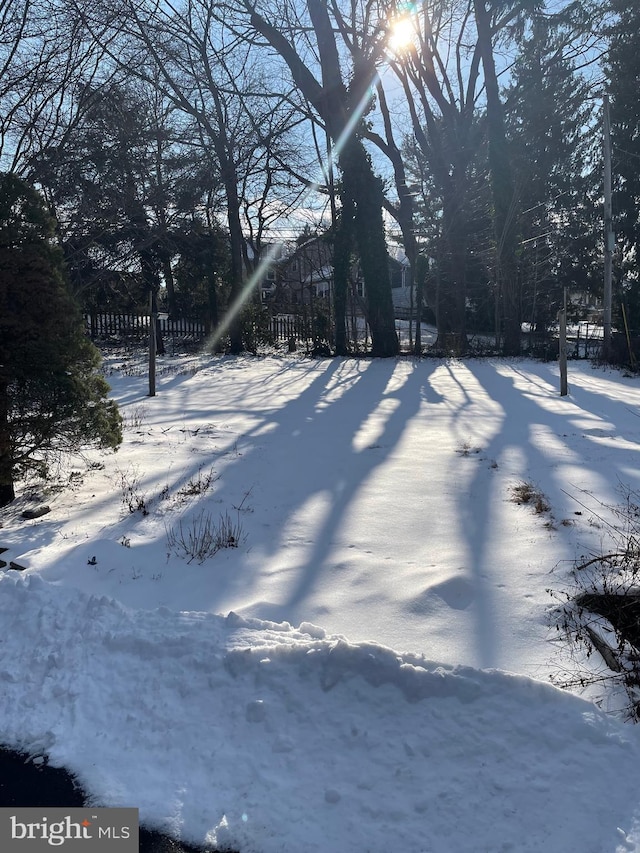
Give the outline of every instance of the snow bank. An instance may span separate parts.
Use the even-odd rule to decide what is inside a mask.
[[[402,655],[377,644],[352,644],[310,624],[292,625],[208,613],[129,609],[111,598],[94,596],[13,572],[0,573],[0,739],[9,745],[49,754],[51,761],[74,771],[96,804],[139,807],[143,822],[195,844],[207,842],[250,853],[399,851],[445,853],[516,851],[578,853],[635,849],[628,832],[634,821],[640,752],[637,730],[608,719],[588,703],[524,676],[439,665],[415,655]]]

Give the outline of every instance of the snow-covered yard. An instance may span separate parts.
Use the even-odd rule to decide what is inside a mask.
[[[607,506],[621,502],[621,488],[640,489],[640,380],[571,362],[568,397],[560,398],[557,365],[523,361],[469,361],[195,357],[160,361],[157,397],[148,399],[143,360],[111,357],[105,367],[125,420],[125,443],[115,456],[89,455],[57,473],[62,490],[37,495],[52,511],[33,522],[21,518],[26,496],[3,513],[0,546],[25,572],[0,572],[0,742],[42,753],[74,772],[97,803],[140,807],[141,820],[193,843],[209,842],[245,853],[537,851],[548,853],[610,853],[640,849],[640,733],[586,700],[552,688],[548,675],[567,663],[548,626],[549,588],[563,589],[573,559],[605,543]],[[204,528],[221,531],[235,544],[202,561],[181,556],[180,543]],[[548,511],[515,503],[513,488],[528,482],[544,496]]]

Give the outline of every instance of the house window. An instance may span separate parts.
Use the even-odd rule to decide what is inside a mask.
[[[294,260],[291,265],[291,272],[295,273],[296,272],[298,271],[298,262]]]
[[[276,276],[275,271],[276,270],[268,270],[266,276],[267,281],[271,281],[271,282],[275,281]]]

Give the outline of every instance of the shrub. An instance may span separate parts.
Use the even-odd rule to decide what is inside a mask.
[[[274,337],[271,329],[269,312],[261,306],[252,303],[245,306],[242,315],[242,335],[246,350],[254,354],[256,354],[260,346],[272,346],[274,343]]]
[[[567,688],[600,685],[605,694],[614,690],[624,692],[627,716],[635,721],[640,720],[640,494],[627,489],[625,504],[607,508],[613,513],[614,522],[598,519],[609,532],[611,547],[597,554],[581,557],[574,562],[571,574],[573,581],[571,588],[565,592],[548,591],[559,604],[552,610],[552,621],[564,647],[570,653],[570,664],[551,679],[559,686]]]
[[[178,496],[185,498],[192,497],[202,494],[208,490],[213,482],[217,479],[215,472],[211,469],[207,472],[203,472],[202,467],[198,469],[197,474],[190,478],[188,482],[178,490]]]
[[[137,469],[133,468],[128,471],[119,471],[123,506],[132,514],[139,512],[144,516],[148,515],[149,511],[145,494],[141,490],[140,478]]]
[[[123,427],[138,431],[145,425],[147,418],[146,408],[141,405],[126,411],[123,415]]]
[[[180,520],[177,525],[167,529],[167,542],[169,551],[191,563],[194,559],[201,564],[208,558],[213,556],[220,550],[226,548],[237,548],[245,538],[243,529],[238,517],[235,522],[227,512],[221,514],[218,521],[214,520],[210,512],[204,510],[187,520]]]
[[[512,488],[512,500],[516,503],[520,505],[526,504],[531,506],[536,514],[543,514],[550,511],[550,505],[542,492],[531,483],[527,481],[523,481]]]

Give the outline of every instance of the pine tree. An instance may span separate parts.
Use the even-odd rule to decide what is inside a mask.
[[[85,335],[80,315],[65,283],[62,255],[52,240],[54,225],[39,194],[12,174],[2,174],[0,178],[0,507],[15,499],[15,479],[31,467],[45,470],[53,455],[68,450],[75,450],[90,444],[116,449],[121,441],[121,420],[116,404],[107,399],[108,385],[98,371],[99,353]]]
[[[170,311],[173,299],[171,268],[172,235],[168,227],[169,209],[175,209],[176,180],[170,166],[177,167],[170,143],[170,128],[165,117],[158,117],[144,94],[135,88],[113,83],[108,87],[84,88],[77,97],[83,110],[82,119],[68,129],[62,144],[44,149],[30,164],[29,180],[41,187],[57,220],[72,286],[86,307],[104,309],[110,302],[116,310],[135,310],[148,304],[150,290],[158,289],[162,272],[167,283]]]
[[[571,51],[571,40],[564,27],[542,15],[533,20],[527,36],[523,41],[513,70],[507,102],[507,124],[510,142],[510,151],[521,210],[518,226],[521,242],[518,254],[522,318],[544,331],[555,318],[562,303],[563,287],[589,291],[594,267],[594,212],[590,196],[592,185],[590,167],[592,151],[593,101],[587,98],[588,85],[574,69],[572,61],[566,55]]]
[[[640,274],[639,270],[640,248],[640,97],[640,9],[638,5],[621,0],[611,0],[611,6],[617,21],[609,28],[609,46],[606,64],[609,91],[611,98],[611,133],[612,139],[614,228],[621,244],[622,268],[619,276],[626,280],[623,295],[629,313],[628,318],[633,327],[640,328]]]

